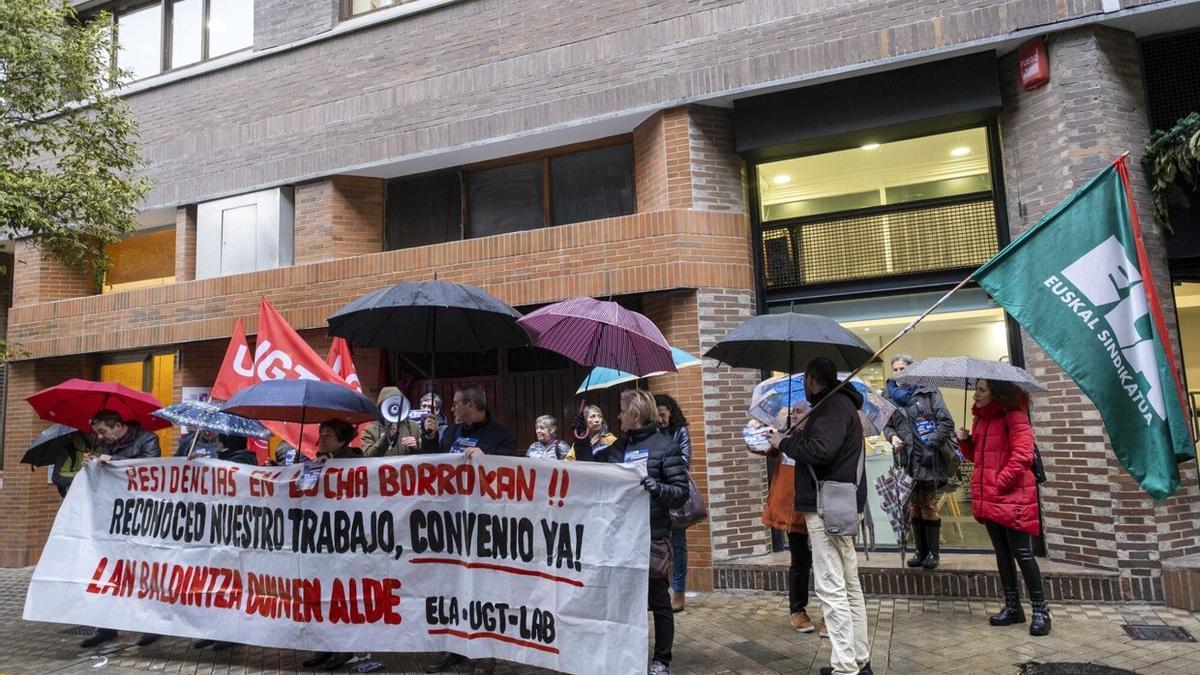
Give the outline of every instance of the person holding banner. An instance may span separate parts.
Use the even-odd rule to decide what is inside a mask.
[[[969,433],[964,427],[957,430],[959,447],[966,458],[976,464],[971,481],[972,507],[975,518],[985,526],[994,548],[1004,596],[1004,607],[988,620],[992,626],[1003,626],[1025,622],[1015,568],[1020,568],[1032,606],[1029,633],[1034,636],[1048,635],[1051,628],[1051,619],[1036,558],[1040,536],[1040,511],[1033,465],[1035,438],[1029,418],[1027,396],[1011,382],[978,379],[974,393],[973,426]]]
[[[682,507],[687,500],[689,488],[687,468],[679,448],[673,440],[659,431],[657,408],[654,397],[646,390],[625,390],[620,396],[621,410],[619,418],[622,435],[614,444],[598,452],[595,460],[613,463],[644,463],[648,474],[641,482],[650,495],[650,522],[651,546],[668,545],[671,535],[670,509]],[[674,634],[674,613],[671,605],[669,575],[659,578],[652,575],[649,581],[648,605],[654,616],[654,644],[653,661],[648,671],[649,675],[670,675]]]
[[[455,391],[452,406],[455,424],[439,431],[438,416],[431,414],[422,423],[421,453],[463,453],[470,457],[480,454],[489,454],[516,457],[523,456],[517,449],[515,437],[505,428],[493,420],[487,406],[486,394],[482,388],[474,385],[466,385]],[[469,661],[465,656],[445,651],[438,660],[424,667],[426,673],[442,672]],[[482,675],[492,672],[495,664],[490,660],[477,661],[473,670],[476,675]]]
[[[855,485],[854,504],[838,505],[856,509],[860,520],[866,503],[865,456],[862,424],[859,413],[865,399],[854,387],[846,386],[831,394],[839,383],[836,364],[828,358],[818,357],[806,365],[804,382],[806,397],[813,408],[803,428],[786,434],[775,432],[770,435],[770,445],[795,460],[795,509],[804,513],[812,552],[816,594],[822,605],[825,625],[831,644],[831,665],[820,669],[821,675],[872,675],[866,608],[858,572],[852,532],[828,533],[825,519],[832,505],[824,504],[824,516],[818,508],[818,497],[830,484]]]
[[[355,458],[360,456],[356,448],[351,447],[349,443],[356,437],[357,431],[354,425],[340,418],[331,418],[320,423],[319,428],[317,459],[342,459]]]
[[[90,420],[92,428],[100,443],[97,461],[104,462],[114,460],[162,457],[158,436],[152,432],[144,430],[135,422],[122,420],[121,416],[113,410],[103,410],[96,413]],[[94,634],[81,642],[80,647],[91,648],[115,639],[118,635],[117,630],[97,628]],[[162,636],[144,632],[135,643],[139,646],[147,646],[159,640]]]
[[[464,453],[471,455],[480,453],[516,457],[524,456],[517,449],[515,437],[505,428],[494,421],[487,407],[486,392],[476,385],[467,385],[456,391],[452,403],[455,424],[446,428],[439,441],[438,420],[432,414],[424,420],[420,449],[420,453]]]

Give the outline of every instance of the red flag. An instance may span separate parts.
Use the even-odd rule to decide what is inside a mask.
[[[219,373],[211,389],[211,397],[222,401],[227,400],[239,390],[258,381],[254,374],[254,357],[249,348],[245,334],[242,320],[238,318]]]
[[[255,381],[275,379],[308,379],[332,382],[353,388],[328,365],[298,334],[264,297],[261,301],[254,368]],[[302,441],[300,437],[301,428],[299,424],[263,421],[266,426],[306,456],[315,457],[317,446],[318,424],[304,425]]]
[[[352,357],[349,345],[345,339],[340,337],[334,337],[325,361],[334,373],[343,378],[349,386],[358,392],[363,393],[362,387]]]

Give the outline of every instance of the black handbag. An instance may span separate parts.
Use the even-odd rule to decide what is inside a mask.
[[[669,539],[652,539],[650,543],[649,576],[653,579],[670,579],[672,575],[672,567],[673,551]]]
[[[1037,444],[1035,443],[1033,451],[1032,470],[1036,484],[1041,484],[1047,481],[1047,477],[1045,471],[1043,461]]]

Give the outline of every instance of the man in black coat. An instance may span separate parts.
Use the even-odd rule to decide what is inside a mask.
[[[523,453],[518,452],[515,438],[511,432],[493,420],[487,407],[486,393],[482,388],[474,385],[467,385],[456,391],[452,403],[452,412],[455,422],[439,434],[439,420],[437,415],[430,415],[422,422],[422,435],[418,451],[422,453],[465,453],[469,458],[482,454],[518,457],[524,457]],[[443,672],[469,660],[463,655],[446,652],[437,661],[426,666],[424,672],[431,673]],[[495,664],[490,660],[475,661],[473,672],[479,675],[492,672]]]
[[[482,454],[522,457],[524,453],[518,452],[514,435],[493,420],[488,410],[486,394],[482,388],[474,385],[467,385],[456,391],[452,403],[452,412],[455,424],[448,426],[439,438],[437,417],[430,415],[424,419],[419,451],[423,453],[464,453],[470,456]]]
[[[622,434],[614,444],[596,452],[595,461],[614,463],[645,463],[647,474],[641,484],[650,494],[650,532],[652,540],[669,540],[671,535],[670,510],[685,505],[689,495],[687,466],[679,448],[672,439],[659,431],[657,425],[657,407],[651,394],[643,390],[627,390],[621,394],[621,411],[619,418]],[[674,615],[670,600],[670,579],[650,577],[648,607],[654,615],[654,648],[653,661],[648,673],[652,675],[669,675],[674,633]]]
[[[857,484],[857,512],[862,514],[866,501],[863,428],[859,415],[863,402],[863,396],[850,385],[833,392],[839,383],[835,363],[824,357],[809,362],[805,372],[805,388],[812,410],[802,429],[786,435],[776,432],[771,435],[771,445],[795,460],[795,509],[804,513],[812,547],[815,590],[822,607],[831,645],[831,666],[821,668],[821,674],[853,675],[859,673],[871,674],[865,603],[858,575],[853,536],[829,535],[817,507],[817,480]]]

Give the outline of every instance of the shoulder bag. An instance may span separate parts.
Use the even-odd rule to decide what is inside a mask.
[[[807,467],[817,486],[817,513],[822,519],[826,534],[833,536],[855,536],[858,530],[859,516],[857,501],[858,486],[863,472],[866,452],[860,448],[854,483],[834,481],[819,481],[811,465]]]

